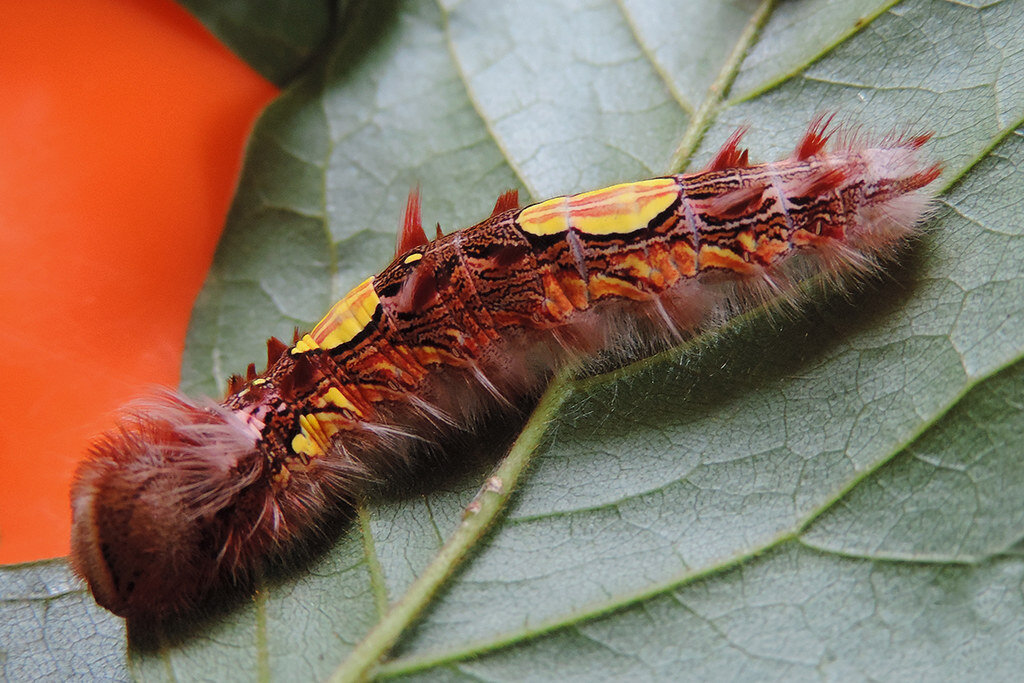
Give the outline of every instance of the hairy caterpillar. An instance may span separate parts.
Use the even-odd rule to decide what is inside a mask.
[[[250,577],[266,559],[289,552],[316,533],[332,511],[351,505],[366,483],[424,466],[416,448],[442,439],[492,411],[537,391],[557,368],[582,357],[631,345],[636,338],[669,344],[745,306],[790,292],[803,274],[863,273],[893,251],[927,212],[931,195],[924,189],[940,175],[940,167],[920,161],[919,151],[930,135],[894,137],[872,147],[851,139],[826,154],[831,118],[814,120],[791,158],[751,167],[737,130],[704,171],[623,184],[519,208],[515,192],[502,194],[486,221],[429,242],[421,226],[418,193],[411,193],[395,259],[382,273],[359,284],[291,347],[270,338],[267,370],[231,378],[228,397],[217,406],[168,393],[129,407],[118,428],[101,438],[78,470],[73,488],[72,562],[101,605],[122,616],[150,618],[191,609],[217,587]]]

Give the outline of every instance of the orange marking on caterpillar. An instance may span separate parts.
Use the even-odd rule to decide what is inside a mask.
[[[684,277],[691,278],[695,276],[698,272],[697,263],[697,256],[692,246],[684,242],[680,241],[671,244],[670,249],[671,255],[679,273]]]
[[[592,298],[596,300],[611,298],[629,299],[636,301],[645,301],[650,299],[649,294],[641,287],[617,277],[598,273],[591,276],[588,286]]]
[[[734,271],[743,274],[753,273],[752,266],[739,255],[728,249],[711,245],[701,245],[700,255],[701,270],[718,269]]]
[[[751,250],[752,260],[761,265],[767,266],[774,262],[778,257],[786,253],[790,247],[784,240],[761,238],[756,242],[756,246]]]
[[[569,298],[557,278],[550,272],[545,272],[542,277],[544,288],[545,300],[544,305],[548,314],[552,319],[562,321],[578,309]]]
[[[565,297],[570,303],[573,309],[579,310],[583,310],[588,307],[589,301],[586,284],[583,282],[575,271],[560,271],[560,277],[557,277],[558,286]]]

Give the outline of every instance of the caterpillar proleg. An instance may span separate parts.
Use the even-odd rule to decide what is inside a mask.
[[[927,212],[940,167],[920,159],[929,135],[894,136],[871,146],[850,136],[827,152],[831,119],[816,118],[790,158],[751,166],[738,130],[704,170],[622,184],[520,207],[514,191],[500,196],[490,217],[468,228],[429,241],[421,225],[418,192],[411,193],[394,261],[379,274],[365,280],[333,306],[316,326],[289,345],[271,337],[266,370],[230,379],[229,395],[219,403],[197,401],[169,392],[129,406],[115,429],[98,440],[78,470],[73,488],[72,562],[100,604],[125,617],[151,618],[192,609],[219,586],[245,581],[270,558],[288,554],[314,535],[336,510],[351,506],[367,485],[427,466],[418,455],[424,442],[442,442],[491,413],[509,410],[540,390],[557,369],[597,354],[645,344],[672,345],[749,306],[791,295],[802,278],[816,273],[836,277],[870,271],[899,248]]]

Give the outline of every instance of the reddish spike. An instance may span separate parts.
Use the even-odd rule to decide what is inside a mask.
[[[514,189],[510,189],[499,196],[490,215],[493,216],[512,210],[517,209],[519,205],[518,196],[518,190]]]
[[[919,189],[926,186],[940,177],[943,169],[943,164],[935,164],[929,168],[915,174],[906,179],[903,184],[903,189],[907,192]]]
[[[245,385],[245,381],[241,376],[234,374],[228,378],[227,388],[228,394],[234,394],[240,392]]]
[[[444,237],[441,227],[439,223],[437,223],[436,228],[436,239],[440,239]]]
[[[730,219],[739,217],[748,214],[761,204],[765,186],[755,185],[731,191],[711,201],[707,208],[708,213],[721,218]]]
[[[421,205],[419,188],[417,187],[410,191],[401,230],[399,236],[395,256],[400,255],[429,242],[421,222]]]
[[[284,354],[287,349],[287,346],[284,342],[273,336],[267,340],[267,368],[269,369]]]
[[[909,147],[916,149],[920,148],[932,138],[934,134],[932,131],[906,140],[904,144]]]
[[[300,329],[296,326],[293,331],[293,345],[297,343],[300,339],[302,335],[300,334],[299,330]]]
[[[250,381],[254,379],[258,376],[256,369],[255,363],[251,363],[247,366],[246,375],[246,381]]]
[[[706,168],[705,171],[721,171],[731,168],[744,167],[748,167],[748,149],[739,150],[737,146],[749,127],[743,126],[735,131],[727,140],[719,151]]]
[[[809,197],[816,197],[824,194],[837,188],[846,178],[845,172],[841,169],[836,168],[827,171],[810,180],[806,188],[799,191],[798,195]]]
[[[795,150],[795,159],[804,160],[812,157],[822,152],[829,138],[834,131],[828,130],[835,116],[835,112],[829,115],[823,113],[816,116],[809,125],[808,129]]]

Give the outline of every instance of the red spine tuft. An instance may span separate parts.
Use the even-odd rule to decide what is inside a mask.
[[[753,211],[761,203],[765,187],[759,185],[754,185],[749,187],[738,189],[716,198],[709,203],[706,209],[708,213],[722,219],[733,219]]]
[[[237,393],[239,391],[245,386],[245,380],[240,375],[234,374],[229,377],[227,384],[227,389],[229,394]]]
[[[934,133],[930,132],[907,139],[904,145],[917,149],[921,148],[925,144],[932,139]]]
[[[410,190],[402,226],[397,243],[396,256],[400,255],[429,242],[423,227],[421,219],[421,203],[419,187]]]
[[[815,117],[811,122],[806,133],[798,145],[795,152],[795,160],[806,160],[823,152],[826,144],[834,131],[828,131],[836,114],[827,115],[823,113]]]
[[[910,192],[924,187],[940,177],[943,169],[942,164],[935,164],[926,169],[910,176],[904,181],[901,189],[907,192]]]
[[[835,168],[823,172],[811,178],[805,188],[801,188],[798,192],[801,196],[813,197],[822,195],[841,186],[847,177],[846,172],[841,168]]]
[[[747,149],[738,149],[738,144],[748,129],[747,125],[739,128],[730,136],[716,155],[704,170],[707,171],[720,171],[732,168],[741,168],[749,166]]]
[[[518,190],[511,189],[500,195],[497,200],[492,211],[491,216],[498,215],[507,211],[513,210],[519,208]]]
[[[270,337],[267,341],[267,368],[270,368],[287,350],[287,345],[282,341],[276,337]]]

